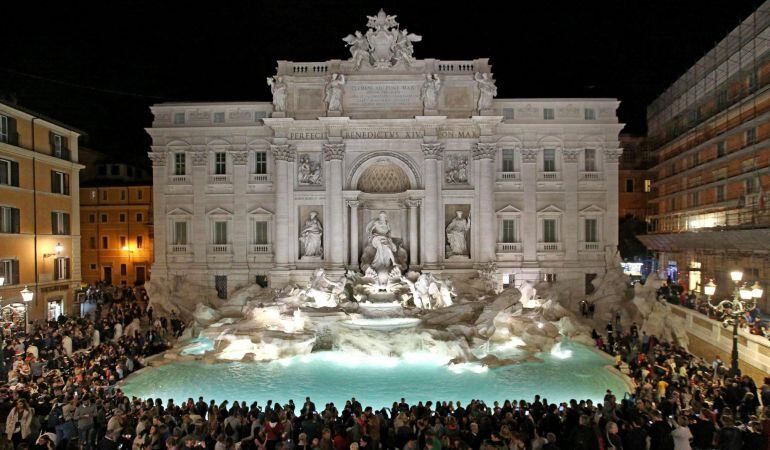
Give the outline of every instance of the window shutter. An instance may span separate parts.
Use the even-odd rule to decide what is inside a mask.
[[[19,167],[18,162],[12,161],[10,162],[11,166],[11,170],[10,185],[13,186],[19,187]]]
[[[64,259],[65,263],[65,279],[70,279],[71,277],[71,269],[70,258],[66,258]]]
[[[52,234],[59,234],[57,217],[57,213],[56,212],[52,212],[51,214]]]
[[[69,195],[70,193],[69,179],[69,175],[68,174],[64,174],[63,176],[63,180],[64,184],[63,189],[65,195]]]
[[[56,134],[51,131],[49,131],[49,144],[52,155],[53,154],[55,147],[55,139],[54,137],[55,135]]]
[[[14,233],[20,233],[20,210],[17,208],[12,208],[11,211],[11,232]]]
[[[15,118],[8,117],[7,121],[8,125],[8,143],[14,145],[19,145],[18,139],[17,128],[17,122]]]
[[[19,264],[19,260],[13,260],[11,261],[12,271],[11,284],[16,285],[20,284]]]
[[[58,257],[54,262],[54,280],[59,280],[60,278],[60,260]]]
[[[63,234],[69,235],[70,233],[70,214],[65,213],[64,215],[63,213],[64,230]]]
[[[51,171],[51,192],[54,193],[60,193],[59,186],[57,182],[56,172],[55,171]]]

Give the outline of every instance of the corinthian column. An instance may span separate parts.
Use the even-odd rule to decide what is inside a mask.
[[[345,260],[343,228],[343,217],[344,211],[342,195],[342,185],[343,181],[342,168],[342,163],[344,156],[345,143],[338,142],[324,144],[324,158],[328,165],[328,172],[325,178],[326,184],[326,203],[329,214],[326,218],[326,233],[328,237],[327,241],[330,248],[328,253],[331,263],[335,266],[343,266]]]
[[[233,235],[233,239],[234,267],[241,265],[245,268],[248,250],[248,246],[251,242],[249,237],[245,193],[248,182],[247,164],[248,156],[248,152],[241,150],[230,151],[231,160],[233,165],[233,194],[234,198]]]
[[[496,143],[480,143],[476,144],[473,150],[473,158],[479,162],[479,168],[480,172],[479,181],[479,205],[478,218],[477,222],[479,227],[478,232],[479,239],[478,262],[484,263],[496,260],[496,241],[497,233],[495,232],[494,189],[495,177],[494,164],[494,160],[496,156],[497,148]]]
[[[605,150],[605,190],[607,198],[606,205],[606,215],[603,219],[604,225],[604,237],[605,249],[613,255],[617,251],[618,243],[618,203],[619,193],[618,189],[619,163],[619,159],[623,151],[621,148]]]
[[[350,208],[350,235],[349,239],[350,245],[350,266],[356,268],[358,267],[359,249],[359,240],[358,209],[360,202],[356,200],[351,200],[346,203]]]
[[[290,242],[290,237],[289,233],[290,227],[290,218],[289,203],[287,198],[289,193],[289,174],[288,172],[289,162],[293,162],[295,158],[295,151],[289,144],[282,144],[278,145],[271,145],[271,149],[275,163],[275,189],[276,195],[275,218],[275,243],[274,247],[275,259],[275,263],[278,268],[287,268],[290,260],[289,254]]]
[[[167,183],[168,173],[166,169],[167,154],[164,152],[150,152],[148,155],[152,161],[153,173],[153,196],[154,238],[153,246],[154,256],[154,261],[152,267],[152,275],[160,279],[165,279],[167,275],[166,255],[168,251],[167,242],[167,223],[166,198],[165,187]]]
[[[577,165],[580,153],[580,149],[564,149],[562,153],[563,164],[562,173],[562,177],[564,184],[565,210],[565,217],[566,219],[562,225],[562,230],[564,233],[562,240],[565,251],[565,259],[572,261],[578,259],[578,254],[579,230],[581,226],[578,210],[578,169]]]
[[[442,200],[440,196],[438,166],[438,161],[442,159],[444,151],[443,144],[435,142],[421,144],[425,160],[425,178],[424,182],[425,192],[425,206],[423,209],[425,217],[425,239],[423,240],[424,256],[423,262],[426,267],[437,266],[440,246],[439,245],[439,239],[443,240],[443,231],[439,225],[439,219],[441,216]]]
[[[421,201],[414,199],[408,199],[405,203],[408,208],[409,232],[409,258],[410,270],[414,269],[418,264],[418,244],[417,209]]]

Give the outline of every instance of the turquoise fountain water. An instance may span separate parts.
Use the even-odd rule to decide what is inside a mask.
[[[343,352],[322,352],[264,363],[248,363],[236,362],[213,364],[189,361],[183,361],[145,370],[128,378],[122,388],[127,395],[148,398],[174,399],[177,403],[202,396],[206,399],[257,402],[263,403],[269,399],[283,403],[291,399],[300,404],[309,395],[318,406],[331,401],[340,406],[347,399],[355,397],[364,405],[379,407],[389,406],[403,397],[410,402],[421,400],[459,400],[465,402],[475,398],[488,402],[507,399],[530,399],[538,393],[554,403],[574,399],[592,399],[600,402],[607,388],[620,396],[627,390],[622,378],[605,369],[610,360],[581,345],[564,343],[559,352],[538,355],[544,362],[529,362],[491,369],[475,364],[448,365],[427,353],[397,359],[377,357],[354,359]]]

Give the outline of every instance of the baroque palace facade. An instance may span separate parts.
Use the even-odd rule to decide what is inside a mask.
[[[616,115],[617,99],[495,99],[496,87],[487,58],[467,61],[414,60],[411,45],[421,37],[399,29],[394,17],[381,13],[369,18],[368,31],[347,36],[351,59],[309,63],[278,61],[277,74],[269,79],[273,102],[165,103],[153,106],[152,146],[155,259],[152,271],[155,279],[176,279],[217,288],[221,294],[252,282],[276,287],[307,281],[318,266],[340,276],[347,269],[363,270],[376,218],[386,218],[395,255],[411,270],[427,270],[461,277],[494,263],[501,283],[560,278],[588,279],[605,271],[607,258],[617,248],[619,125]]]

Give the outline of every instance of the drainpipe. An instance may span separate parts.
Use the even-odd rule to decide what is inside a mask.
[[[38,239],[37,216],[37,210],[36,197],[37,193],[36,184],[36,159],[33,155],[32,162],[32,173],[33,195],[33,217],[34,249],[34,266],[35,284],[34,288],[35,296],[33,299],[40,301],[38,294],[39,275],[38,260]],[[31,145],[33,153],[36,151],[35,144],[35,128],[34,123],[37,118],[33,117],[31,120],[31,128],[32,134]],[[29,321],[28,316],[25,320]]]

